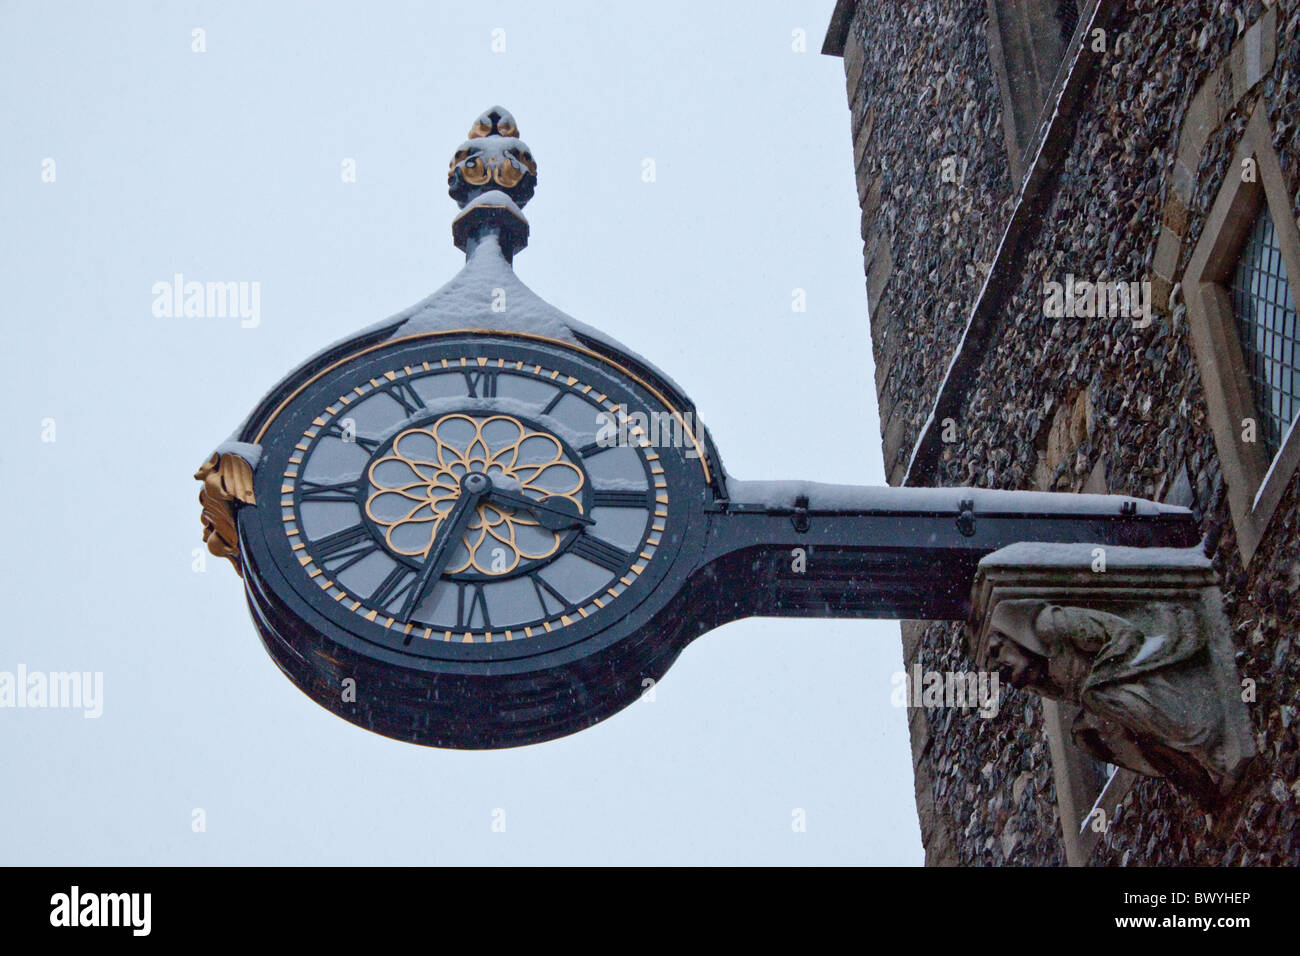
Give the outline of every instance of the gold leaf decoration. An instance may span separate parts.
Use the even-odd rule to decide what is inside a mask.
[[[252,469],[242,457],[228,453],[222,454],[214,453],[195,473],[194,478],[203,482],[199,495],[204,541],[212,554],[230,559],[237,572],[241,574],[236,516],[239,504],[255,504]]]
[[[535,499],[566,498],[582,511],[579,493],[585,482],[585,474],[566,458],[561,442],[549,433],[533,430],[508,414],[479,418],[456,412],[427,425],[408,429],[397,436],[389,453],[371,463],[367,475],[373,491],[366,503],[367,517],[386,529],[385,542],[394,553],[426,557],[437,537],[438,529],[459,496],[460,478],[473,470],[519,487],[517,493]],[[447,574],[472,570],[485,575],[511,574],[523,561],[545,560],[559,550],[560,534],[542,527],[532,515],[488,500],[481,502],[462,539],[466,557],[448,567]]]

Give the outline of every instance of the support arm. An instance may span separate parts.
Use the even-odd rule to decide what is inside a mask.
[[[697,573],[718,578],[719,593],[743,595],[725,611],[724,620],[747,616],[864,617],[965,620],[970,614],[972,586],[978,562],[985,556],[1015,542],[1088,543],[1103,547],[1192,547],[1199,543],[1200,533],[1193,515],[1186,509],[1128,497],[959,488],[896,488],[837,486],[805,482],[742,482],[728,481],[731,499],[716,501],[710,510],[705,552]]]

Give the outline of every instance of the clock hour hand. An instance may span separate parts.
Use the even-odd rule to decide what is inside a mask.
[[[556,497],[553,502],[544,502],[498,488],[494,486],[487,496],[491,501],[517,509],[527,510],[535,516],[539,524],[548,530],[556,531],[578,526],[595,524],[593,520],[582,515],[578,510],[578,506],[568,498]]]
[[[461,541],[465,531],[476,512],[478,503],[492,490],[491,480],[481,473],[471,473],[463,476],[460,481],[460,493],[450,512],[443,520],[442,525],[445,529],[435,542],[417,579],[414,583],[398,616],[399,620],[406,622],[432,586],[441,576],[457,542]]]

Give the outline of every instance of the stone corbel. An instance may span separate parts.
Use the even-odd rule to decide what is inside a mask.
[[[1100,545],[1021,543],[994,552],[981,561],[972,593],[971,650],[979,666],[1000,671],[1012,684],[1082,708],[1072,730],[1076,744],[1099,759],[1147,775],[1165,777],[1208,809],[1215,808],[1240,779],[1255,750],[1216,574],[1201,550],[1104,547]]]

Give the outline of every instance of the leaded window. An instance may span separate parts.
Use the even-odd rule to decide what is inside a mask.
[[[1296,308],[1273,219],[1264,203],[1255,219],[1240,256],[1230,287],[1231,300],[1246,369],[1259,419],[1259,437],[1271,458],[1276,455],[1300,405],[1300,344]]]

